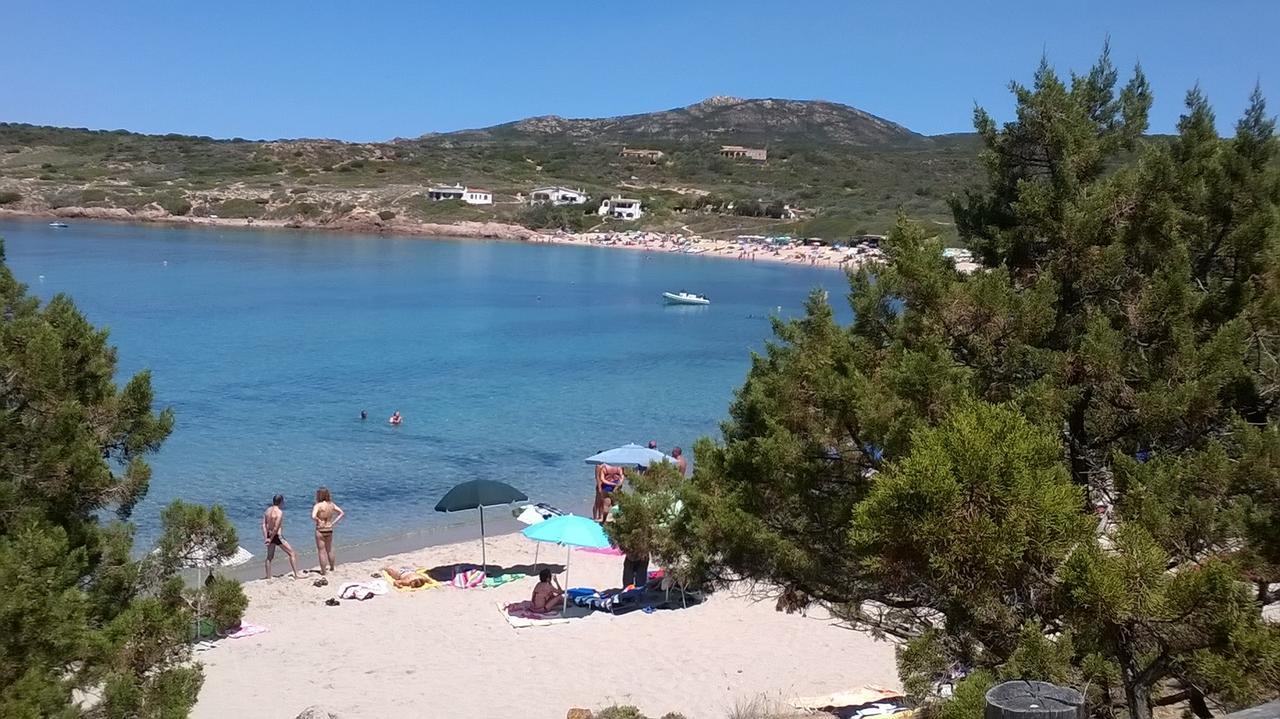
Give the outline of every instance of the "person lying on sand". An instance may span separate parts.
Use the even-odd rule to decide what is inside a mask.
[[[560,587],[549,568],[544,568],[539,575],[539,582],[534,588],[531,600],[531,607],[534,612],[548,613],[557,611],[562,602],[564,592]]]
[[[395,587],[402,588],[418,588],[428,584],[431,580],[427,577],[416,572],[415,568],[406,566],[398,567],[387,566],[382,569],[392,580]]]

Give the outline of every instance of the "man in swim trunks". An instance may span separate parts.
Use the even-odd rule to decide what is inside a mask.
[[[415,568],[407,566],[397,567],[387,566],[382,569],[392,580],[395,587],[402,588],[419,588],[429,583],[430,579],[422,574],[419,574]]]
[[[557,612],[562,604],[564,593],[553,576],[550,568],[544,568],[539,575],[539,582],[535,587],[533,591],[530,604],[533,611],[541,613]]]
[[[277,545],[281,547],[287,556],[294,578],[302,578],[297,569],[296,555],[292,547],[282,538],[284,495],[277,494],[273,498],[272,504],[264,513],[262,525],[264,539],[267,549],[265,564],[266,579],[272,578],[271,565]]]

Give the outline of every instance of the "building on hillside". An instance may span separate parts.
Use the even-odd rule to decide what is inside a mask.
[[[656,162],[662,159],[665,155],[663,151],[652,149],[640,149],[628,148],[624,146],[619,153],[620,157],[646,160],[652,162]]]
[[[634,220],[639,218],[643,213],[641,201],[614,196],[603,201],[598,211],[599,215],[625,220]]]
[[[433,201],[454,200],[460,200],[468,204],[477,205],[486,205],[493,204],[492,193],[486,190],[466,187],[460,184],[428,187],[428,198]]]
[[[738,159],[743,158],[762,162],[767,160],[767,149],[759,148],[751,148],[734,145],[722,145],[718,153],[723,157]]]
[[[571,204],[584,204],[588,199],[588,195],[581,190],[574,190],[564,187],[554,186],[552,187],[542,187],[533,189],[530,196],[530,204],[542,204],[549,203],[555,206]]]
[[[466,192],[466,188],[459,184],[451,186],[437,186],[428,188],[428,198],[433,201],[452,200],[461,200]]]
[[[468,204],[475,205],[493,205],[493,197],[491,192],[486,190],[475,188],[466,188],[462,200]]]

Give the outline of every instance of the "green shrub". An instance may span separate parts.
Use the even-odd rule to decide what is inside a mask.
[[[381,220],[386,221],[392,220],[396,217],[396,213],[391,210],[382,210],[378,212],[378,216]]]
[[[86,204],[96,202],[105,202],[107,194],[104,190],[96,188],[90,188],[81,191],[80,202]]]
[[[191,203],[183,197],[166,196],[157,200],[157,203],[167,212],[172,215],[181,216],[187,215],[192,209]]]
[[[214,576],[202,590],[202,613],[211,619],[219,632],[238,626],[248,604],[248,599],[238,581],[226,577]]]
[[[22,194],[14,191],[4,191],[0,193],[0,205],[2,205],[14,203],[22,199]]]
[[[260,218],[264,212],[264,207],[253,200],[240,198],[231,198],[215,205],[210,209],[213,213],[225,218]]]

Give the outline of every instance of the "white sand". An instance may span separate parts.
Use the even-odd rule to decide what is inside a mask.
[[[250,602],[245,621],[268,626],[267,634],[225,641],[197,656],[205,667],[206,680],[193,718],[292,718],[305,707],[317,703],[347,719],[371,717],[518,717],[563,719],[570,707],[598,708],[616,703],[633,704],[654,717],[675,710],[692,719],[722,719],[736,706],[762,694],[778,698],[828,693],[868,684],[897,687],[892,645],[833,625],[828,619],[776,613],[772,603],[720,592],[698,608],[612,616],[599,613],[561,625],[512,629],[494,606],[528,598],[536,580],[531,578],[492,589],[459,590],[448,586],[414,593],[391,593],[362,602],[344,601],[337,608],[322,604],[342,582],[363,580],[386,563],[432,567],[479,560],[478,542],[428,548],[388,559],[339,565],[324,589],[287,577],[245,583]],[[568,586],[614,587],[620,582],[622,558],[574,551]],[[489,564],[529,565],[535,546],[517,534],[489,539]],[[543,544],[539,561],[564,562],[564,548]],[[272,569],[288,570],[281,555]]]

